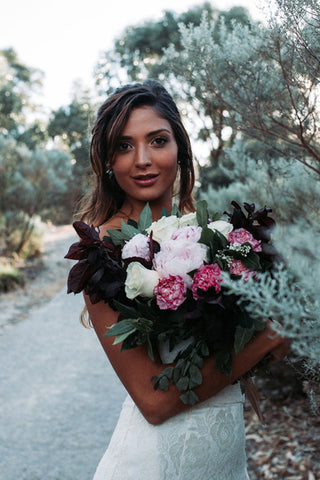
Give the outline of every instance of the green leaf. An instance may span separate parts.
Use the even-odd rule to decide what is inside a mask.
[[[245,267],[255,271],[261,270],[261,265],[259,255],[253,251],[252,251],[246,256],[248,257],[241,257],[241,261]]]
[[[123,246],[125,244],[125,240],[121,231],[115,230],[107,230],[107,232],[109,235],[113,244],[116,246],[119,245]]]
[[[251,339],[254,333],[254,329],[243,328],[243,327],[239,325],[236,327],[235,334],[235,340],[234,345],[235,353],[238,354],[245,346]]]
[[[154,357],[152,344],[150,340],[149,336],[146,337],[147,343],[147,349],[149,358],[153,361],[154,361]]]
[[[169,385],[169,381],[167,377],[164,376],[160,378],[159,383],[159,387],[161,390],[168,391]]]
[[[194,405],[199,401],[199,397],[191,390],[187,391],[187,392],[180,396],[180,398],[184,404],[189,405]]]
[[[181,377],[176,384],[177,387],[179,391],[184,391],[188,389],[189,385],[189,378],[185,376],[183,377]]]
[[[126,224],[122,219],[121,224],[121,232],[123,235],[124,239],[128,241],[129,240],[139,233],[140,233],[138,229],[133,226],[129,224]]]
[[[134,326],[133,319],[126,319],[107,327],[108,331],[102,336],[107,337],[119,335],[120,335],[127,332],[132,330],[132,329],[136,330],[136,327]]]
[[[182,216],[182,215],[176,204],[174,204],[172,208],[171,214],[172,216],[175,215],[179,218],[183,217]]]
[[[113,302],[115,308],[125,317],[135,318],[135,319],[140,317],[140,313],[135,308],[128,306],[125,305],[115,300]],[[118,323],[122,323],[124,321],[122,321]]]
[[[134,327],[133,329],[125,333],[118,335],[117,334],[113,343],[113,345],[116,345],[122,342],[133,333],[137,330]],[[108,335],[103,335],[106,336]]]
[[[265,329],[266,325],[266,320],[268,319],[257,318],[255,319],[254,320],[254,329],[257,331],[261,331]]]
[[[193,383],[193,386],[190,388],[194,388],[196,386],[200,385],[202,382],[202,375],[200,370],[197,366],[193,364],[190,368],[190,378]]]
[[[150,207],[148,203],[147,203],[143,209],[140,215],[138,222],[138,228],[140,232],[144,232],[152,223],[152,212]]]
[[[208,215],[207,203],[205,200],[201,200],[197,202],[196,207],[196,216],[199,227],[200,226],[203,228],[207,226],[208,222],[209,214]]]
[[[201,354],[204,356],[209,356],[209,349],[206,343],[202,343],[201,346]]]
[[[162,217],[169,217],[170,215],[170,214],[166,208],[164,207],[162,207],[161,216]]]
[[[254,321],[252,317],[246,312],[245,311],[241,311],[238,315],[238,321],[240,326],[247,329],[251,329],[253,327]]]
[[[220,351],[216,356],[216,360],[215,364],[217,369],[220,369],[222,373],[224,373],[226,376],[231,377],[232,371],[232,356],[231,352],[225,351]]]

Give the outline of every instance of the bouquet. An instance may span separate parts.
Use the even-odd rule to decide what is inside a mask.
[[[71,246],[66,258],[77,259],[78,263],[72,267],[68,280],[68,293],[84,291],[93,303],[103,300],[120,313],[119,320],[106,331],[105,336],[114,336],[114,344],[121,343],[121,351],[146,344],[151,359],[159,358],[160,346],[166,343],[171,351],[176,352],[173,365],[165,367],[159,375],[151,379],[154,388],[168,390],[171,381],[181,393],[180,399],[186,404],[194,405],[199,399],[193,389],[202,383],[201,368],[206,357],[215,355],[216,367],[230,377],[232,372],[233,352],[240,352],[256,332],[265,329],[265,321],[253,318],[246,311],[246,301],[229,292],[223,283],[227,275],[235,282],[245,282],[252,277],[259,283],[259,272],[269,272],[272,276],[272,268],[280,259],[271,241],[270,233],[276,222],[269,216],[271,209],[265,207],[255,212],[255,204],[244,204],[245,213],[237,202],[232,202],[233,213],[224,213],[225,221],[219,213],[210,217],[206,202],[198,201],[196,212],[183,215],[175,207],[171,213],[163,209],[161,218],[153,223],[151,210],[148,204],[144,208],[137,223],[131,220],[122,223],[120,230],[109,230],[107,236],[100,240],[98,230],[81,222],[75,222],[74,226],[81,240]]]

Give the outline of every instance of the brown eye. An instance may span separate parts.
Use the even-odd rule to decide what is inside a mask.
[[[118,147],[118,150],[122,152],[128,151],[130,148],[131,147],[129,143],[125,142],[121,142]]]
[[[153,144],[157,146],[161,146],[165,145],[168,141],[169,140],[165,137],[156,137],[152,142]]]

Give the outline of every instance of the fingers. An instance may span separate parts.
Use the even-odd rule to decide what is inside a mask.
[[[270,365],[280,361],[281,360],[288,354],[289,350],[289,342],[287,339],[283,339],[282,343],[281,343],[275,347],[269,352],[270,358],[269,362],[268,362]]]

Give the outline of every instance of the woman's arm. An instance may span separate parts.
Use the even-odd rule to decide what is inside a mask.
[[[148,422],[156,425],[191,407],[183,404],[179,397],[181,393],[173,385],[169,386],[169,391],[165,392],[159,389],[154,390],[150,380],[152,376],[159,375],[164,368],[162,364],[155,363],[150,359],[144,346],[120,352],[121,345],[112,345],[114,339],[110,337],[103,337],[108,327],[116,322],[119,314],[111,309],[108,304],[101,302],[93,305],[89,298],[84,296],[92,324],[101,343],[114,369],[128,392]],[[275,351],[279,359],[286,354],[286,342],[268,326],[265,330],[259,333],[234,359],[232,377],[228,377],[215,368],[215,361],[214,357],[205,360],[202,370],[203,381],[201,385],[194,390],[199,397],[201,401],[206,400],[217,393],[252,368],[269,352]]]

